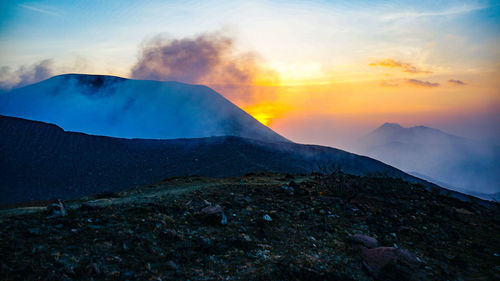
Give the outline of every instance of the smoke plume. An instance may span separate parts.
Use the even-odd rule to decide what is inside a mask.
[[[235,39],[218,33],[208,33],[192,38],[176,39],[172,40],[162,36],[157,36],[147,41],[142,44],[138,60],[131,70],[131,77],[137,79],[146,79],[164,81],[173,80],[188,83],[209,85],[220,91],[227,97],[247,101],[252,98],[255,93],[251,86],[258,84],[276,83],[279,79],[277,73],[262,66],[259,56],[253,52],[239,53],[235,51]]]
[[[29,84],[35,83],[48,78],[53,75],[53,60],[46,59],[39,62],[29,66],[24,65],[15,70],[13,70],[9,67],[4,66],[0,68],[0,89],[3,90],[11,90],[9,89],[25,86]]]

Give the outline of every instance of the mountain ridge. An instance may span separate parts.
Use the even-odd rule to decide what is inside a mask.
[[[138,185],[149,184],[173,176],[195,175],[223,177],[243,175],[247,173],[268,171],[300,174],[309,173],[317,169],[318,164],[340,165],[343,171],[353,174],[382,174],[429,186],[434,185],[405,173],[393,167],[367,157],[353,154],[333,148],[284,142],[279,143],[228,136],[192,139],[156,140],[140,139],[125,139],[88,135],[83,133],[67,132],[56,125],[14,117],[0,116],[0,128],[3,134],[0,144],[0,186],[1,204],[58,198],[67,199],[107,191],[120,190]]]
[[[394,123],[386,123],[361,138],[355,145],[354,151],[360,154],[369,156],[401,169],[409,173],[415,172],[422,175],[439,185],[444,184],[461,192],[467,191],[470,195],[484,193],[497,193],[500,189],[500,146],[494,145],[457,136],[426,126],[417,126],[406,128]]]

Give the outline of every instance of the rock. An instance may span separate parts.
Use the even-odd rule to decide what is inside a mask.
[[[81,206],[82,209],[91,210],[100,210],[106,208],[106,202],[110,202],[110,200],[94,200],[96,201],[91,201],[83,203]]]
[[[288,185],[289,187],[293,189],[296,189],[300,186],[294,181],[290,181]]]
[[[475,214],[465,209],[461,208],[454,208],[454,211],[459,214],[468,215],[472,215]]]
[[[270,252],[269,250],[265,250],[263,251],[259,249],[256,249],[251,251],[246,255],[250,258],[253,259],[257,259],[266,260],[268,254],[269,256]]]
[[[98,199],[107,198],[119,198],[120,196],[120,194],[115,192],[110,191],[106,191],[95,195],[94,197]]]
[[[253,243],[251,239],[248,235],[244,234],[241,235],[233,236],[228,239],[226,239],[224,244],[226,244],[227,245],[229,249],[238,249],[249,250],[253,248],[255,248],[255,243]]]
[[[69,274],[74,275],[75,274],[74,270],[75,266],[75,264],[72,258],[73,258],[72,256],[65,254],[63,254],[58,258],[56,263],[64,268],[65,272]]]
[[[62,281],[71,281],[74,279],[72,279],[65,274],[63,274],[60,279]]]
[[[264,220],[270,222],[272,221],[272,218],[267,214],[266,213],[263,217]]]
[[[217,215],[222,213],[223,212],[223,208],[219,205],[215,205],[213,206],[208,206],[202,209],[201,212],[202,214],[209,215]]]
[[[294,188],[290,186],[284,185],[282,185],[281,188],[284,192],[286,192],[290,194],[293,194],[294,192]]]
[[[202,238],[199,243],[201,247],[205,248],[209,248],[213,247],[214,243],[211,239],[207,238]]]
[[[243,241],[247,242],[251,242],[252,241],[249,235],[248,235],[244,233],[239,236],[241,237]]]
[[[134,272],[133,271],[129,271],[125,270],[127,271],[122,271],[120,274],[120,279],[125,280],[132,280],[134,276]]]
[[[40,234],[40,228],[36,227],[37,228],[28,228],[28,233],[32,234],[30,235],[35,235],[35,236]]]
[[[468,263],[459,255],[457,255],[450,260],[450,264],[460,268],[467,269],[468,267]]]
[[[221,224],[223,225],[227,225],[227,217],[224,213],[224,211],[221,215]]]
[[[302,196],[303,196],[308,194],[308,191],[306,189],[299,187],[297,188],[296,189],[296,194]]]
[[[97,264],[98,263],[93,263],[89,264],[86,268],[89,273],[93,275],[99,275],[101,274],[101,270]]]
[[[496,267],[492,267],[494,268],[492,269],[494,273],[499,274],[500,274],[500,266],[494,266]]]
[[[370,273],[376,278],[380,280],[410,280],[414,274],[416,274],[421,263],[420,259],[418,257],[406,250],[389,247],[379,247],[375,248],[361,250],[361,256],[363,260],[363,263]]]
[[[379,242],[374,238],[366,235],[360,234],[356,234],[352,235],[349,235],[349,236],[345,238],[345,242],[351,246],[360,245],[366,248],[374,248],[379,246]]]
[[[165,229],[167,230],[163,230],[159,235],[160,238],[168,240],[177,241],[182,240],[183,238],[179,233],[172,229]]]
[[[219,223],[223,225],[227,225],[228,221],[228,219],[224,212],[223,208],[219,205],[212,205],[205,207],[201,210],[200,214],[202,218],[202,220],[210,224],[217,224]]]
[[[168,261],[167,261],[165,265],[168,269],[173,270],[177,270],[179,269],[177,264],[171,260],[170,260]]]
[[[61,216],[62,217],[66,216],[67,213],[64,204],[59,200],[58,199],[58,203],[53,203],[48,206],[47,205],[46,211],[48,215],[48,218],[53,218]]]

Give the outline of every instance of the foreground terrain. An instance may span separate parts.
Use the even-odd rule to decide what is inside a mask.
[[[63,202],[41,202],[0,211],[0,280],[219,280],[223,279],[286,280],[498,280],[500,276],[500,212],[498,204],[481,201],[465,202],[401,180],[376,177],[360,177],[333,172],[328,176],[319,175],[297,176],[278,174],[250,174],[242,177],[221,179],[194,177],[172,178],[156,184],[115,193],[103,193],[95,197]]]

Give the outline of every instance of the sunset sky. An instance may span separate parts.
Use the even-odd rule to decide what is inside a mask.
[[[268,126],[294,141],[340,146],[386,122],[396,122],[406,126],[425,125],[472,138],[500,140],[500,1],[351,1],[344,3],[331,1],[158,1],[2,1],[0,5],[0,79],[5,87],[13,87],[27,77],[34,81],[48,75],[72,72],[107,74],[140,79],[177,80],[184,82],[209,85]],[[176,58],[166,57],[167,52]]]

